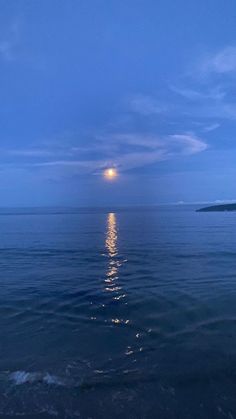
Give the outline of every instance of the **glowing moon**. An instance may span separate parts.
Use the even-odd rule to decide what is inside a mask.
[[[114,168],[109,168],[107,169],[103,172],[104,176],[107,180],[114,180],[118,175],[118,173],[116,169]]]

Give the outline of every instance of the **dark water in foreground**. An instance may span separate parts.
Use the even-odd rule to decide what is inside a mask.
[[[0,418],[20,416],[24,418],[120,418],[124,419],[171,418],[236,418],[236,213],[195,213],[193,207],[175,207],[124,211],[82,210],[72,215],[59,210],[55,214],[0,211],[0,267],[1,281],[0,304]]]

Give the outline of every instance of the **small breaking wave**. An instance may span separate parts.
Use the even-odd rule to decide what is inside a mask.
[[[30,383],[28,384],[37,383],[44,383],[49,385],[53,385],[60,386],[65,385],[65,383],[62,379],[57,376],[48,373],[34,372],[19,371],[15,371],[15,372],[10,373],[9,378],[15,385],[20,385]]]

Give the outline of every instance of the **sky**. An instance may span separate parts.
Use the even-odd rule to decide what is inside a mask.
[[[236,199],[236,15],[235,0],[65,0],[0,0],[0,180],[1,206],[69,206],[150,205],[181,202],[218,202]],[[113,181],[104,180],[103,171],[109,167],[115,167],[120,175]]]

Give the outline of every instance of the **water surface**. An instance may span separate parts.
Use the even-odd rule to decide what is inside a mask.
[[[25,209],[0,211],[0,265],[1,281],[0,304],[0,417],[51,418],[120,418],[124,419],[181,418],[236,418],[236,213],[196,213],[193,206],[147,208],[62,210]]]

